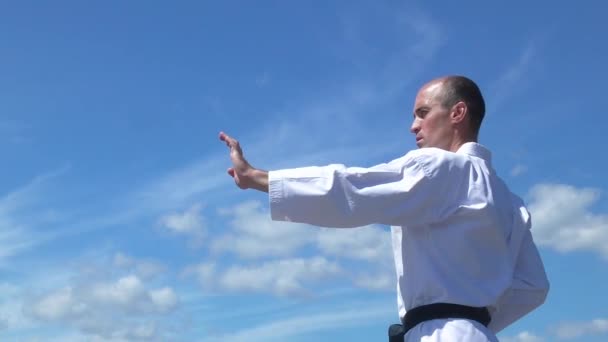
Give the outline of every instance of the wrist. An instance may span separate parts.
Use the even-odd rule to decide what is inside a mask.
[[[249,188],[255,189],[259,191],[268,192],[268,172],[263,170],[257,169],[252,167],[248,173],[248,177],[250,181]]]

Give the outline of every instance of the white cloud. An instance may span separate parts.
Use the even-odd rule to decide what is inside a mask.
[[[216,267],[215,263],[209,262],[204,262],[199,264],[193,265],[186,267],[183,273],[184,277],[192,276],[196,277],[200,285],[204,288],[209,289],[215,287],[216,276],[215,278],[216,271]]]
[[[390,233],[377,226],[372,226],[348,229],[321,228],[302,224],[286,222],[272,221],[268,211],[259,201],[251,201],[240,204],[231,210],[223,209],[222,214],[232,216],[230,223],[233,232],[220,237],[212,242],[212,248],[214,252],[230,251],[246,259],[252,259],[269,256],[288,256],[293,255],[301,248],[307,246],[315,246],[322,254],[372,262],[392,263]]]
[[[204,220],[201,214],[201,204],[198,203],[191,206],[189,209],[182,213],[173,213],[162,217],[160,221],[163,227],[176,234],[186,235],[190,237],[195,245],[200,245],[206,232],[205,227]]]
[[[145,294],[144,286],[138,277],[130,274],[129,276],[123,277],[112,283],[99,283],[92,286],[91,294],[93,299],[102,303],[106,303],[112,305],[117,305],[126,307],[134,305],[134,302],[140,299]]]
[[[25,329],[31,326],[31,321],[24,316],[22,308],[22,299],[24,291],[24,286],[19,286],[9,283],[0,283],[0,320],[5,329],[12,331],[19,329]]]
[[[541,245],[550,247],[563,252],[578,250],[596,251],[608,258],[608,215],[591,213],[591,206],[598,201],[600,194],[599,190],[588,188],[577,188],[572,186],[560,184],[540,184],[533,187],[529,193],[530,203],[529,208],[532,215],[532,230],[535,240]]]
[[[563,340],[572,339],[585,336],[598,335],[608,333],[608,319],[595,319],[590,321],[584,322],[565,322],[560,324],[555,328],[553,332],[556,337]]]
[[[349,229],[322,228],[300,224],[272,221],[267,209],[263,208],[260,202],[250,201],[238,205],[232,209],[225,209],[220,212],[230,217],[231,232],[219,237],[211,242],[212,249],[216,254],[222,252],[231,252],[246,260],[252,260],[270,257],[293,257],[305,248],[315,248],[323,257],[327,256],[350,259],[361,263],[354,274],[344,273],[346,279],[351,279],[355,286],[375,290],[394,289],[394,266],[389,232],[377,226],[372,226]],[[189,267],[187,273],[196,274],[202,284],[211,284],[215,267],[211,262]],[[224,289],[235,289],[231,280],[234,274],[226,272],[224,276]],[[247,270],[260,268],[269,276],[269,263],[262,266],[245,266],[242,273],[248,274]],[[258,282],[252,281],[249,285],[253,290]],[[235,273],[241,271],[241,265],[235,268]],[[281,261],[274,261],[277,268]],[[274,292],[281,293],[276,286]]]
[[[539,336],[533,334],[527,331],[525,331],[511,337],[501,337],[500,340],[502,342],[543,342],[546,340],[545,339]]]
[[[168,287],[163,288],[149,291],[148,294],[152,302],[155,306],[160,312],[166,312],[170,311],[178,305],[178,299],[175,293],[172,289]]]
[[[48,291],[41,295],[33,297],[29,294],[33,289],[20,293],[23,314],[32,320],[30,327],[36,326],[40,328],[42,323],[51,326],[61,326],[70,328],[86,337],[86,340],[107,341],[130,341],[137,340],[156,341],[166,335],[166,331],[160,329],[153,317],[163,316],[169,318],[168,314],[173,313],[179,304],[179,298],[172,288],[166,286],[158,288],[152,287],[145,283],[137,276],[133,274],[128,274],[111,281],[102,281],[95,279],[72,277],[69,285],[53,290]],[[114,259],[124,262],[126,257],[122,256]]]
[[[322,257],[298,258],[270,261],[257,265],[238,265],[230,266],[226,270],[217,272],[213,264],[205,263],[189,267],[185,274],[196,276],[203,287],[219,288],[219,290],[240,292],[242,291],[253,292],[270,293],[281,296],[309,294],[308,287],[317,282],[337,276],[343,272],[339,265]]]
[[[168,312],[175,308],[177,304],[177,297],[171,288],[166,287],[158,289],[147,290],[141,280],[136,275],[128,275],[117,280],[111,283],[102,283],[94,284],[88,292],[91,300],[101,305],[114,307],[114,309],[121,309],[127,312],[140,312],[144,313],[163,312]],[[89,301],[89,298],[84,299]]]
[[[119,342],[142,341],[165,341],[159,331],[158,325],[153,322],[142,322],[129,319],[119,320],[106,319],[97,317],[88,317],[80,320],[78,323],[80,330],[85,334],[79,340],[106,342]]]
[[[527,171],[527,166],[526,166],[522,164],[518,164],[511,169],[510,174],[513,177],[517,177],[517,176],[521,175]]]
[[[200,231],[204,228],[200,212],[201,208],[201,204],[195,204],[189,209],[185,212],[181,214],[176,213],[165,216],[161,220],[164,226],[168,229],[176,233],[185,234],[189,234]]]
[[[332,229],[328,228],[320,229],[317,235],[317,246],[324,254],[368,261],[373,261],[381,263],[392,263],[392,248],[391,244],[390,233],[379,227],[372,226],[349,229]]]
[[[329,255],[356,260],[360,262],[366,262],[360,264],[357,271],[351,277],[354,285],[358,287],[373,290],[387,290],[394,291],[395,285],[395,273],[391,242],[390,233],[377,226],[368,226],[359,228],[347,229],[330,229],[326,228],[319,230],[317,237],[317,248],[325,255]]]
[[[170,287],[148,290],[138,277],[133,275],[129,275],[112,282],[104,282],[74,287],[65,287],[51,292],[30,301],[29,305],[24,308],[26,313],[34,318],[46,321],[74,320],[82,316],[98,314],[107,310],[111,312],[132,314],[139,313],[146,314],[171,312],[178,304],[178,297]]]
[[[271,291],[279,295],[302,294],[306,292],[304,284],[313,282],[335,276],[341,273],[339,265],[324,258],[320,257],[316,257],[309,259],[289,259],[270,262],[265,263],[260,266],[246,267],[237,266],[229,268],[221,277],[220,280],[221,285],[229,289],[238,291],[240,290],[260,292]]]
[[[150,260],[146,260],[136,259],[120,252],[116,252],[114,256],[113,261],[113,265],[118,268],[127,270],[132,272],[138,276],[144,279],[148,279],[164,273],[167,267],[158,262]]]
[[[157,331],[156,325],[151,323],[146,323],[148,324],[144,324],[136,326],[131,330],[126,333],[125,332],[125,336],[133,339],[142,340],[148,340],[156,336],[156,329]]]
[[[117,252],[114,257],[113,262],[115,266],[120,267],[131,267],[134,263],[133,259],[127,256],[120,252]]]
[[[233,232],[221,236],[212,242],[212,250],[216,253],[227,251],[234,253],[245,259],[253,259],[268,256],[287,256],[292,255],[300,248],[315,240],[316,228],[300,224],[272,221],[267,210],[262,209],[261,203],[256,201],[241,203],[233,209],[223,209],[221,213],[232,217],[230,224]]]
[[[389,270],[385,268],[384,272],[379,272],[367,274],[362,274],[355,276],[354,280],[354,284],[358,287],[370,290],[386,290],[393,291],[395,290],[396,278],[394,270]]]
[[[32,316],[42,320],[61,320],[72,316],[81,314],[87,310],[86,304],[78,302],[78,301],[74,296],[72,287],[67,287],[50,293],[34,302],[29,309]]]

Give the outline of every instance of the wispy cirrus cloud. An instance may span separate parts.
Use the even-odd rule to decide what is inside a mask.
[[[46,188],[51,182],[69,171],[71,166],[68,165],[37,176],[26,184],[0,197],[0,266],[9,258],[32,248],[37,245],[53,238],[57,234],[35,229],[41,225],[46,225],[53,222],[55,214],[51,210],[47,209],[43,199],[51,197]]]
[[[399,49],[394,53],[372,61],[380,71],[327,90],[323,96],[286,102],[285,106],[274,111],[275,115],[250,133],[237,138],[250,143],[244,145],[246,153],[257,166],[273,168],[339,160],[364,163],[388,154],[398,154],[402,147],[398,138],[392,143],[376,140],[368,134],[364,119],[377,115],[378,108],[395,99],[416,74],[422,72],[441,44],[441,31],[436,23],[411,21],[395,16],[391,32]],[[208,260],[189,268],[190,273],[198,279],[212,279],[213,284],[233,292],[255,292],[294,295],[306,294],[310,288],[344,273],[340,258],[366,264],[368,270],[346,275],[357,286],[368,288],[385,288],[388,277],[377,275],[376,266],[387,261],[392,276],[392,261],[386,254],[387,232],[377,227],[367,227],[338,234],[332,231],[288,224],[274,231],[280,223],[271,223],[264,209],[254,206],[239,213],[233,211],[227,214],[233,221],[223,243],[220,239],[208,240],[218,254],[231,253],[241,259],[232,264],[216,264]],[[163,270],[157,265],[143,262],[123,254],[116,254],[112,260],[115,273],[100,280],[78,283],[66,282],[28,300],[27,318],[42,325],[46,324],[63,325],[75,331],[74,336],[84,336],[93,340],[148,340],[161,339],[163,327],[148,319],[146,315],[169,313],[177,296],[173,288],[153,286],[147,281]],[[115,197],[119,200],[87,217],[68,223],[60,234],[84,234],[116,225],[125,225],[143,218],[159,219],[165,230],[186,236],[206,236],[207,224],[200,213],[200,207],[190,205],[202,196],[210,202],[225,189],[234,189],[232,181],[224,172],[229,160],[224,147],[218,141],[218,152],[209,154],[204,159],[171,169],[141,187],[128,189]],[[317,255],[304,257],[301,248],[313,248]],[[354,316],[337,317],[333,322],[346,322]],[[293,113],[288,119],[280,119],[284,110]],[[259,326],[254,336],[262,336],[266,330]],[[407,39],[399,40],[404,29],[410,33]],[[127,312],[135,313],[136,319],[124,319]],[[76,319],[84,313],[92,318],[86,320]],[[359,137],[369,136],[369,143],[362,143]],[[287,323],[298,326],[297,321]],[[252,229],[255,222],[258,230]]]
[[[224,154],[217,153],[203,160],[196,161],[188,165],[170,170],[160,177],[150,181],[142,187],[133,189],[127,195],[127,200],[122,202],[125,209],[134,212],[134,216],[148,215],[179,208],[190,202],[196,196],[230,185],[231,181],[225,173],[225,169],[220,169],[219,165],[225,164],[227,159]],[[222,147],[218,140],[218,152]]]
[[[532,38],[526,42],[524,46],[520,51],[514,62],[504,70],[490,86],[488,90],[490,102],[486,111],[490,113],[496,112],[507,99],[523,89],[524,85],[527,81],[525,76],[529,70],[533,65],[534,61],[539,54],[539,43],[537,38]]]
[[[403,153],[403,142],[398,138],[389,143],[372,138],[365,120],[376,116],[379,108],[402,96],[401,92],[419,73],[424,71],[430,61],[443,45],[445,34],[440,24],[427,13],[411,8],[397,10],[383,7],[378,14],[391,24],[385,25],[385,36],[393,40],[395,48],[393,53],[374,56],[367,61],[373,71],[324,89],[321,94],[311,94],[309,99],[287,99],[282,105],[271,110],[269,115],[254,129],[246,132],[232,131],[226,126],[226,131],[242,141],[245,152],[255,166],[267,169],[298,166],[303,164],[332,162],[338,160],[359,163],[390,155],[397,157]],[[92,231],[116,224],[128,222],[144,217],[163,215],[168,211],[179,210],[204,194],[214,196],[223,189],[231,187],[233,182],[224,172],[229,163],[228,155],[222,145],[217,140],[217,153],[210,153],[205,158],[168,170],[161,176],[138,188],[132,188],[117,196],[119,199],[108,212],[100,212],[98,216],[73,225],[85,227],[77,230],[69,229],[74,233]],[[364,31],[363,14],[357,14],[344,20],[343,26],[352,26],[352,36],[362,36]],[[354,51],[364,50],[375,51],[374,42],[360,38],[353,38],[364,43],[347,45],[347,56],[358,56]],[[270,72],[265,72],[259,81],[267,86]],[[407,127],[400,132],[407,136]],[[214,137],[208,137],[208,141],[216,141]],[[392,130],[396,125],[388,125]],[[384,129],[380,134],[388,134]],[[286,111],[291,114],[286,118]]]
[[[311,333],[320,332],[337,329],[343,329],[354,326],[368,324],[371,320],[390,315],[390,310],[375,303],[367,303],[355,308],[351,307],[346,309],[315,314],[300,315],[268,322],[252,327],[239,330],[235,332],[220,334],[219,336],[203,339],[200,342],[225,341],[246,341],[250,342],[265,341],[284,341]]]
[[[378,4],[363,11],[344,11],[339,14],[343,39],[335,47],[335,53],[339,58],[347,61],[357,69],[357,74],[373,75],[368,81],[378,92],[375,96],[383,101],[389,100],[401,92],[405,86],[426,70],[427,65],[435,56],[444,44],[447,35],[441,24],[432,15],[413,6],[390,6],[383,4]],[[382,44],[390,44],[392,53],[388,54],[379,47],[380,43],[376,36],[370,34],[369,23],[379,20],[383,22],[383,32],[376,32],[383,35]]]
[[[254,134],[241,135],[226,128],[228,134],[232,134],[244,141],[245,154],[250,156],[252,164],[261,163],[261,168],[292,167],[313,163],[323,163],[339,161],[359,163],[390,155],[397,157],[404,153],[404,139],[379,140],[374,137],[385,135],[407,136],[409,132],[406,125],[401,126],[393,124],[381,125],[376,133],[370,131],[369,120],[375,120],[379,114],[396,101],[402,102],[403,92],[427,67],[440,50],[445,40],[444,28],[429,13],[412,8],[392,8],[380,5],[363,12],[350,12],[340,13],[343,40],[337,45],[332,47],[337,59],[347,61],[358,69],[354,74],[359,76],[339,82],[333,81],[318,94],[316,89],[309,98],[286,101],[285,105],[272,111],[268,121],[261,124]],[[377,40],[371,39],[365,33],[370,16],[382,19],[384,40],[392,41],[393,48],[390,53],[378,53]],[[410,102],[404,102],[403,107],[409,107]]]

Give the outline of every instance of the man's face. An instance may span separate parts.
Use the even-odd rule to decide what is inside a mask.
[[[435,147],[449,150],[453,133],[450,120],[450,114],[449,109],[445,108],[441,105],[440,98],[442,82],[436,82],[424,86],[417,94],[414,107],[413,122],[410,130],[416,137],[416,143],[419,148],[428,147]]]

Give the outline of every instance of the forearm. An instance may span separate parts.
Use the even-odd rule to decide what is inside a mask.
[[[531,221],[525,220],[526,226],[515,227],[515,231],[510,235],[514,237],[521,233],[521,229],[523,229],[523,236],[516,259],[513,279],[513,283],[496,304],[496,311],[492,316],[492,320],[489,326],[494,332],[498,332],[529,313],[544,303],[550,287],[539,252],[535,245],[530,231],[527,225]],[[528,215],[525,219],[529,219]]]
[[[494,332],[497,333],[501,331],[508,326],[530,313],[544,303],[548,292],[548,288],[540,288],[538,289],[531,289],[527,290],[523,289],[510,289],[505,293],[497,305],[497,311],[492,315],[492,319],[488,327]]]

